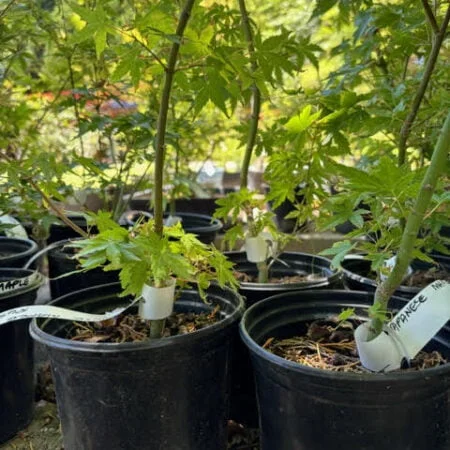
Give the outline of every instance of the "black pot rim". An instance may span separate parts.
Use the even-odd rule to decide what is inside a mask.
[[[17,279],[17,273],[20,278],[24,278],[30,276],[34,274],[38,274],[34,282],[27,286],[22,289],[13,290],[8,294],[0,294],[0,302],[4,300],[9,299],[17,295],[22,295],[39,288],[44,282],[44,277],[38,272],[34,270],[29,269],[15,268],[0,268],[0,275],[6,275],[11,274],[11,279]],[[16,275],[12,276],[13,272]]]
[[[174,345],[181,340],[185,341],[190,340],[194,341],[207,338],[208,335],[226,327],[241,317],[244,310],[244,301],[242,297],[227,287],[219,287],[219,285],[211,282],[211,287],[218,290],[226,291],[228,294],[236,297],[237,303],[233,312],[223,319],[209,326],[191,333],[154,340],[142,342],[122,343],[90,343],[71,340],[55,336],[44,331],[34,318],[31,322],[29,330],[33,339],[40,343],[50,347],[88,353],[95,353],[100,352],[104,353],[131,352],[147,350],[151,348],[159,348]],[[67,294],[49,302],[48,305],[52,305],[57,306],[60,301],[65,300],[75,294],[84,294],[88,296],[92,294],[96,291],[113,287],[113,285],[120,286],[120,283],[109,283],[109,284],[94,286]],[[192,290],[184,289],[183,291],[192,292]],[[47,321],[55,319],[44,319]],[[111,294],[105,296],[111,296]]]
[[[87,226],[87,222],[86,215],[81,212],[70,212],[66,215],[71,221],[80,226]],[[68,225],[61,221],[55,221],[51,223],[52,228],[53,227],[68,227]]]
[[[378,284],[373,280],[367,277],[358,274],[342,266],[342,272],[344,276],[357,282],[364,285],[369,285],[375,290]],[[396,290],[396,292],[408,294],[413,296],[423,289],[419,287],[411,286],[400,285]],[[371,263],[360,255],[348,255],[343,262],[345,265],[345,261],[364,261],[367,263]],[[445,258],[434,256],[433,257],[436,261],[441,264],[445,264]]]
[[[12,255],[4,257],[0,257],[0,261],[5,260],[15,260],[21,258],[27,257],[27,256],[31,257],[38,250],[38,246],[36,242],[30,239],[18,238],[6,237],[0,236],[0,246],[2,242],[8,242],[12,243],[23,244],[24,246],[28,246],[28,249]]]
[[[251,306],[245,311],[240,323],[239,328],[241,338],[249,349],[270,363],[276,365],[281,366],[289,370],[297,373],[316,377],[324,379],[335,380],[373,382],[371,383],[405,380],[415,380],[429,376],[438,376],[445,373],[450,372],[450,363],[436,367],[414,372],[364,373],[360,374],[344,372],[334,372],[302,365],[293,361],[289,361],[281,357],[271,353],[264,349],[251,337],[246,328],[246,322],[248,318],[254,311],[263,306],[284,297],[288,295],[308,296],[317,294],[317,291],[312,291],[303,290],[301,291],[283,293],[269,297]],[[329,290],[322,290],[320,294],[327,295],[345,295],[355,299],[362,296],[369,298],[370,294],[365,291]],[[335,301],[309,301],[305,299],[301,301],[303,307],[312,305],[325,308],[340,303]]]
[[[75,241],[85,239],[81,237],[76,237],[74,238],[70,238],[54,242],[47,247],[47,252],[53,256],[51,257],[63,258],[61,259],[66,259],[71,256],[70,252],[69,252],[65,250],[65,246],[70,243]]]
[[[207,215],[194,213],[180,212],[175,212],[175,216],[179,216],[183,219],[184,216],[186,219],[193,218],[205,221],[208,225],[197,226],[189,227],[189,232],[194,234],[199,233],[207,233],[218,232],[224,227],[220,220]],[[141,213],[137,210],[135,211],[128,211],[134,213]],[[164,217],[166,217],[170,214],[165,212]],[[132,221],[130,219],[128,224],[132,225]],[[142,212],[146,213],[145,211]]]
[[[307,289],[313,287],[317,288],[320,287],[325,287],[338,280],[341,275],[341,271],[331,269],[331,261],[324,257],[312,254],[299,252],[284,252],[280,255],[280,259],[284,256],[295,258],[300,258],[305,257],[320,261],[323,265],[328,267],[333,274],[324,281],[317,282],[311,281],[292,283],[268,283],[246,282],[240,282],[240,288],[256,291],[266,291],[270,293],[274,293],[280,290],[287,291],[295,291],[301,289]],[[245,255],[245,251],[227,251],[229,252],[224,252],[225,256],[230,256]]]

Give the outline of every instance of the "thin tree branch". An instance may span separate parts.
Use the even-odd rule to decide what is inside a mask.
[[[399,165],[403,165],[406,160],[407,141],[409,137],[413,123],[417,115],[433,72],[447,29],[450,19],[450,3],[441,26],[438,32],[434,37],[431,52],[424,69],[424,73],[415,97],[412,104],[411,109],[402,126],[400,133],[400,137],[398,145],[398,152],[399,150],[398,161]]]
[[[158,116],[155,140],[154,192],[154,209],[155,231],[157,234],[162,235],[163,229],[163,177],[165,153],[165,137],[171,90],[180,46],[195,0],[186,0],[182,11],[180,15],[176,31],[177,40],[173,42],[165,72],[165,77]]]
[[[139,43],[157,62],[161,65],[164,70],[167,70],[167,66],[164,63],[157,55],[157,54],[146,45],[135,37],[134,36],[135,41]]]
[[[251,111],[251,119],[244,156],[241,169],[241,176],[240,185],[241,189],[247,188],[248,184],[248,175],[250,163],[253,151],[255,145],[258,128],[261,105],[261,93],[255,81],[252,86]],[[239,0],[239,5],[242,18],[242,25],[251,61],[251,69],[254,74],[257,70],[258,66],[255,54],[255,50],[254,43],[249,16],[245,4],[245,0]]]
[[[9,9],[10,9],[15,2],[17,0],[10,0],[10,1],[6,6],[0,13],[0,19],[4,17]]]
[[[81,235],[82,237],[87,238],[89,235],[82,229],[67,217],[63,210],[58,207],[47,195],[34,180],[28,178],[27,182],[28,181],[35,191],[39,193],[43,199],[47,202],[49,206],[55,213],[60,220],[77,233]]]
[[[415,241],[421,226],[438,180],[440,175],[445,169],[450,148],[450,109],[435,147],[430,163],[421,185],[414,207],[407,220],[402,237],[395,265],[388,277],[379,285],[375,293],[374,303],[379,306],[378,310],[386,312],[390,298],[394,292],[401,283],[410,263]],[[371,332],[372,338],[376,337],[381,331],[383,326],[383,321],[378,317],[373,317],[371,324]]]
[[[428,2],[428,0],[421,0],[426,17],[432,29],[435,34],[439,33],[439,27],[434,14]]]
[[[36,192],[38,192],[42,199],[47,202],[50,208],[54,211],[58,218],[77,233],[86,238],[88,235],[87,233],[72,221],[70,220],[57,204],[52,201],[48,196],[40,187],[37,182],[30,177],[27,177],[24,181],[28,182]],[[11,164],[14,160],[4,153],[0,153],[0,157]]]

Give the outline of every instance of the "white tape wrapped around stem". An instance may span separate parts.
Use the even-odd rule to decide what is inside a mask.
[[[146,320],[160,320],[170,316],[173,310],[175,295],[175,281],[173,278],[170,285],[162,288],[145,285],[142,290],[142,298],[139,307],[139,315]]]

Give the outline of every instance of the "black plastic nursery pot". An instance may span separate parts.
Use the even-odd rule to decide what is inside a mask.
[[[205,198],[185,198],[175,199],[175,210],[178,212],[194,213],[212,216],[217,208],[216,201],[218,197],[209,197]],[[130,202],[129,206],[131,210],[149,211],[149,207],[151,202],[149,197],[134,197]]]
[[[22,268],[27,262],[38,250],[38,245],[33,241],[28,239],[24,239],[4,237],[0,237],[0,268]]]
[[[29,320],[21,320],[7,324],[0,327],[0,433],[0,444],[4,443],[26,427],[31,421],[33,416],[34,404],[33,342],[28,332]],[[16,282],[20,279],[23,287],[13,291],[6,291],[2,288],[0,294],[0,312],[19,307],[32,305],[36,299],[37,291],[41,283],[41,279],[37,277],[32,280],[27,277],[33,276],[33,271],[29,270],[10,268],[0,268],[0,281],[4,287],[5,282]]]
[[[312,254],[296,252],[284,252],[278,258],[271,267],[269,276],[278,277],[294,276],[297,275],[310,277],[304,281],[292,283],[272,283],[240,282],[240,293],[246,298],[246,306],[248,307],[265,298],[287,291],[294,291],[306,289],[328,289],[341,287],[341,272],[331,268],[331,262],[326,258]],[[258,271],[255,263],[248,262],[245,251],[234,251],[230,252],[225,252],[226,257],[235,264],[234,269],[256,277]]]
[[[343,283],[347,289],[371,292],[375,292],[377,284],[375,279],[369,278],[371,262],[356,255],[345,258],[342,262]],[[401,285],[395,292],[393,295],[407,299],[413,298],[422,288],[411,286],[405,286]],[[450,273],[450,259],[433,254],[433,258],[438,265],[440,267]],[[412,270],[426,270],[432,267],[434,265],[416,260],[411,263]]]
[[[105,272],[100,268],[91,270],[86,272],[74,273],[68,276],[63,275],[73,272],[79,269],[78,262],[72,258],[74,254],[74,249],[66,246],[74,239],[68,239],[53,244],[55,247],[48,251],[48,270],[50,282],[50,289],[52,300],[59,297],[78,290],[98,285],[119,282],[118,271],[111,271]]]
[[[185,232],[195,234],[200,241],[207,244],[213,243],[218,233],[222,228],[222,224],[219,220],[207,215],[182,212],[176,212],[174,215],[181,218],[182,226]],[[125,216],[127,221],[131,226],[140,216],[140,211],[132,211]],[[167,212],[164,217],[168,217]]]
[[[237,323],[243,313],[243,301],[237,293],[213,285],[207,291],[210,304],[203,303],[196,290],[183,290],[175,305],[176,311],[198,311],[211,310],[219,304],[221,320],[211,326],[189,334],[142,342],[116,344],[76,342],[64,338],[67,323],[56,320],[33,321],[30,328],[32,337],[47,347],[52,367],[59,413],[61,420],[65,450],[132,450],[174,449],[181,450],[221,450],[226,448],[229,389],[229,373],[231,341],[236,333]],[[99,313],[124,305],[129,299],[118,296],[121,288],[117,282],[76,292],[57,299],[52,304],[78,310]]]
[[[310,254],[294,252],[284,252],[279,258],[282,262],[276,261],[271,268],[270,276],[281,277],[297,275],[317,275],[317,278],[295,283],[272,283],[240,282],[240,292],[243,296],[248,307],[263,299],[276,294],[305,289],[323,289],[341,287],[340,273],[332,269],[328,259]],[[239,423],[252,427],[257,427],[258,419],[253,370],[247,349],[238,338],[234,346],[232,372],[232,390],[231,397],[230,418]],[[257,275],[257,268],[255,263],[247,262],[246,252],[225,252],[228,259],[235,263],[234,269],[250,275]]]
[[[301,334],[306,330],[305,322],[338,314],[345,308],[354,307],[357,315],[364,317],[373,296],[366,292],[331,291],[307,291],[291,292],[274,296],[257,303],[246,311],[240,325],[241,338],[250,350],[256,378],[262,450],[307,450],[343,449],[374,450],[385,449],[408,450],[448,450],[450,446],[450,418],[448,401],[450,390],[450,364],[415,372],[392,372],[388,374],[333,372],[304,366],[276,356],[261,347],[269,337],[285,338]],[[450,332],[444,328],[426,348],[440,351],[445,357],[450,358]],[[394,298],[391,305],[397,309],[405,303]]]
[[[50,227],[49,232],[49,236],[47,240],[48,244],[64,240],[76,238],[80,238],[80,234],[65,224],[63,223],[53,223]],[[85,217],[79,214],[69,214],[68,217],[71,221],[81,228],[83,231],[88,232],[89,228]],[[91,228],[90,232],[95,232],[95,229]]]

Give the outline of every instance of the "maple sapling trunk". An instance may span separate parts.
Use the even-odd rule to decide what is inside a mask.
[[[440,175],[447,166],[447,160],[450,149],[450,110],[438,139],[430,162],[420,188],[414,207],[407,220],[403,233],[400,246],[394,267],[387,278],[380,283],[375,293],[374,302],[375,310],[383,312],[387,310],[388,305],[390,298],[401,283],[406,273],[411,260],[415,242],[427,209],[430,203],[435,188]],[[385,321],[379,315],[372,317],[371,324],[371,332],[369,336],[369,340],[373,339],[381,333]]]
[[[180,15],[175,35],[177,36],[172,45],[168,61],[165,67],[165,75],[158,116],[156,136],[155,137],[155,157],[154,180],[153,196],[154,200],[154,208],[155,232],[162,237],[163,229],[163,180],[165,153],[165,138],[170,98],[178,55],[184,32],[188,22],[195,0],[186,0]],[[151,328],[152,337],[160,337],[164,326],[164,320],[152,321]]]
[[[247,188],[248,182],[248,175],[250,163],[253,151],[255,145],[258,128],[261,105],[261,93],[255,81],[252,86],[251,107],[251,119],[241,171],[241,179],[240,188]],[[256,60],[254,43],[249,16],[246,7],[244,0],[239,0],[239,5],[242,18],[242,25],[247,44],[249,55],[251,59],[251,65],[252,73],[256,72],[258,68],[257,60]]]
[[[268,283],[269,275],[269,270],[268,266],[267,261],[263,261],[258,263],[257,262],[258,276],[258,283]]]

